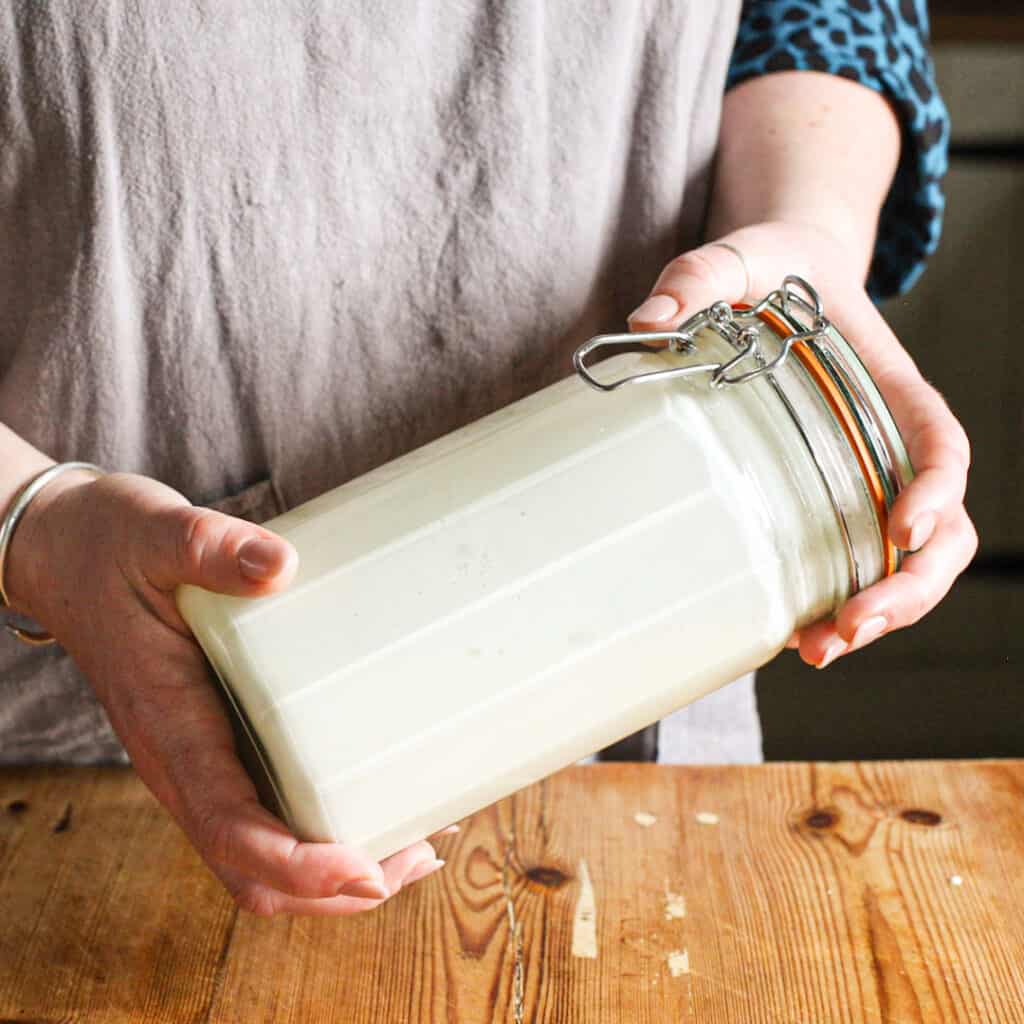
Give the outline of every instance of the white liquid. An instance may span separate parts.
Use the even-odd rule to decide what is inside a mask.
[[[602,396],[572,377],[267,523],[292,541],[300,553],[300,574],[288,593],[258,600],[219,597],[188,586],[179,593],[179,606],[263,747],[291,827],[303,838],[354,842],[379,859],[637,729],[769,660],[783,645],[796,620],[777,548],[766,534],[763,493],[722,439],[728,422],[720,403],[713,428],[705,404],[695,388],[639,386]],[[619,356],[620,369],[654,357]]]

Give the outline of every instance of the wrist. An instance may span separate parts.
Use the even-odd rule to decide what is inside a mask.
[[[43,624],[42,599],[47,589],[52,589],[53,572],[47,567],[48,531],[47,523],[51,510],[67,492],[96,481],[95,473],[80,469],[69,469],[48,482],[30,502],[21,515],[9,540],[4,571],[4,585],[11,609]]]
[[[752,292],[759,296],[776,287],[784,274],[793,272],[822,287],[827,282],[864,283],[870,254],[834,228],[802,217],[783,215],[777,218],[709,236],[717,241],[726,241],[741,250],[747,262]]]
[[[816,216],[813,210],[780,210],[774,219],[793,231],[814,239],[823,247],[831,252],[831,260],[835,266],[855,275],[856,279],[862,281],[866,279],[874,249],[876,217],[870,221],[870,225],[866,230],[863,222],[856,222],[823,212]]]

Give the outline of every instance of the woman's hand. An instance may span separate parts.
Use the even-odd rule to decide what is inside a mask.
[[[804,629],[790,641],[806,662],[821,667],[891,631],[913,624],[936,605],[975,555],[978,537],[963,505],[970,454],[967,437],[941,396],[922,376],[861,286],[862,264],[839,240],[818,227],[801,223],[771,222],[744,227],[718,238],[741,252],[747,268],[729,248],[710,243],[677,258],[665,267],[647,300],[629,318],[633,331],[669,330],[718,299],[732,303],[758,300],[780,285],[785,275],[795,273],[807,279],[821,294],[827,314],[855,348],[876,381],[906,441],[917,476],[895,501],[889,521],[890,538],[901,549],[913,551],[896,574],[851,597],[833,619]]]
[[[189,582],[225,594],[259,597],[285,588],[294,575],[298,557],[288,542],[253,524],[190,505],[182,495],[151,479],[122,473],[97,479],[69,471],[44,488],[26,512],[11,547],[7,578],[13,605],[38,621],[65,647],[89,679],[138,772],[242,908],[258,913],[346,914],[368,909],[440,866],[431,844],[422,841],[379,864],[357,849],[335,844],[299,842],[258,802],[255,789],[235,755],[232,734],[203,655],[175,606],[176,585]]]

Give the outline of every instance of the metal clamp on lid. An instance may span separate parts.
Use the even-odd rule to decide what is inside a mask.
[[[675,331],[599,335],[587,341],[576,350],[573,359],[574,367],[583,380],[594,389],[604,392],[613,391],[625,384],[649,382],[709,373],[711,386],[716,388],[746,382],[777,369],[786,359],[794,344],[820,339],[831,325],[824,314],[821,298],[813,287],[798,275],[788,275],[781,286],[752,307],[736,309],[725,302],[718,302],[691,317]],[[679,353],[692,353],[697,349],[696,334],[707,328],[712,329],[739,351],[735,357],[725,362],[701,363],[636,374],[605,383],[596,379],[585,364],[586,357],[600,347],[665,342],[668,348]],[[760,334],[756,325],[767,308],[774,305],[795,321],[794,313],[799,312],[810,318],[810,326],[783,339],[778,354],[766,361],[760,350]],[[748,359],[756,362],[755,368],[743,372],[731,373],[737,365]]]

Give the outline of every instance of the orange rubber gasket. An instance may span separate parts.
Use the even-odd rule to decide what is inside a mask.
[[[898,550],[889,537],[888,530],[888,508],[884,486],[855,417],[848,403],[814,353],[805,342],[797,342],[792,346],[792,350],[818,387],[842,428],[856,455],[874,505],[883,538],[883,576],[895,574],[899,561]],[[765,322],[783,339],[790,337],[795,333],[778,315],[767,309],[757,315]],[[734,307],[739,310],[750,309],[748,305],[740,304]]]

